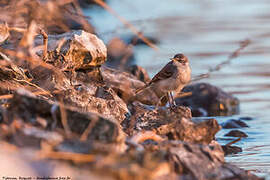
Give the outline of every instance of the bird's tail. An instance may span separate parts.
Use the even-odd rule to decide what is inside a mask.
[[[137,89],[136,88],[135,94],[139,93],[141,91],[149,86],[149,84],[147,84],[143,86]]]

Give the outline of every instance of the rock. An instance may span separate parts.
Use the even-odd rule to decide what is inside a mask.
[[[114,154],[119,153],[123,153],[126,148],[125,144],[123,147],[118,146],[118,144],[113,144],[97,142],[97,143],[93,141],[90,140],[82,141],[81,140],[76,138],[71,138],[73,139],[66,139],[62,142],[58,144],[54,147],[54,150],[60,152],[67,152],[83,154],[87,154],[104,155]]]
[[[69,89],[71,86],[71,80],[62,72],[58,70],[56,72],[54,69],[50,69],[46,67],[38,66],[39,67],[29,68],[31,70],[29,70],[31,74],[34,79],[30,82],[45,90],[52,92],[56,90]]]
[[[151,80],[146,70],[140,66],[136,65],[133,65],[127,68],[128,73],[129,72],[135,76],[138,77],[136,78],[140,80],[145,83],[151,82],[149,81]]]
[[[186,97],[176,98],[176,102],[178,105],[182,105],[187,106],[191,108],[192,112],[200,112],[202,113],[194,113],[194,115],[201,116],[199,115],[210,116],[226,116],[236,114],[239,112],[239,100],[236,98],[230,95],[219,88],[215,86],[211,85],[207,83],[197,83],[185,87],[182,91],[183,92],[192,92],[192,95]],[[206,115],[202,112],[207,112],[207,114]]]
[[[16,131],[16,133],[9,132],[5,134],[2,138],[6,140],[8,142],[17,146],[18,147],[22,148],[24,147],[36,149],[40,149],[41,145],[41,141],[46,142],[53,144],[57,144],[63,141],[63,136],[59,133],[57,132],[47,131],[39,127],[35,127],[25,123],[18,121],[15,120],[9,127]]]
[[[96,32],[94,26],[90,24],[90,22],[86,20],[82,19],[80,20],[69,15],[71,14],[67,13],[61,17],[64,25],[68,27],[69,30],[83,30],[90,33],[95,34],[96,34]],[[46,26],[45,24],[44,29],[46,29],[48,33],[53,34],[61,34],[69,31],[66,30],[62,28],[64,27],[59,26],[51,25]],[[76,13],[78,12],[73,12]]]
[[[179,179],[194,179],[205,180],[210,179],[208,180],[235,179],[244,180],[248,179],[252,180],[256,180],[261,179],[251,174],[244,170],[232,165],[225,163],[224,162],[222,150],[220,146],[216,144],[207,146],[208,145],[197,145],[177,142],[171,145],[168,149],[168,158],[172,164],[176,173],[181,175]]]
[[[109,165],[110,169],[105,171],[112,173],[112,171],[117,174],[120,179],[138,179],[143,177],[147,179],[161,179],[161,176],[153,176],[153,173],[163,175],[164,179],[197,179],[202,180],[239,179],[243,180],[248,179],[259,179],[259,178],[242,169],[224,162],[224,157],[222,148],[216,141],[212,141],[210,145],[193,144],[179,141],[164,141],[157,144],[153,144],[151,150],[128,150],[123,159],[123,155],[117,157],[117,166],[113,163]],[[104,163],[101,167],[108,167],[108,163]],[[133,165],[133,170],[129,170],[132,163]],[[121,172],[119,166],[123,168]],[[128,161],[131,157],[132,162]],[[150,159],[154,161],[148,161],[147,159]],[[153,167],[156,167],[155,172]],[[124,175],[126,176],[120,176],[120,174]],[[152,146],[148,144],[147,146]]]
[[[31,21],[35,21],[38,22],[39,26],[47,32],[53,34],[58,33],[62,33],[79,28],[91,33],[95,33],[94,27],[84,18],[86,17],[81,16],[80,11],[76,8],[69,2],[59,2],[47,0],[44,0],[41,2],[37,0],[29,0],[23,4],[18,3],[14,0],[6,1],[6,3],[1,6],[0,5],[0,9],[3,15],[0,18],[0,22],[7,22],[10,26],[15,27],[25,28],[26,29]],[[16,21],[14,21],[14,14],[16,14]],[[26,11],[18,11],[18,9],[23,9]],[[26,15],[25,12],[29,12]]]
[[[129,44],[133,44],[134,46],[141,45],[147,45],[142,39],[138,38],[138,36],[136,35],[132,35],[132,36],[125,38],[125,42],[127,42]],[[151,43],[155,44],[159,44],[160,42],[158,38],[145,35],[143,36],[151,42]]]
[[[0,124],[4,122],[5,118],[5,109],[1,107],[0,108]],[[5,104],[3,103],[1,102],[1,104]]]
[[[113,38],[108,44],[107,46],[108,50],[108,60],[106,63],[109,67],[118,69],[122,70],[129,66],[134,60],[134,55],[133,51],[132,46],[130,46],[120,39],[118,38]]]
[[[198,145],[194,145],[186,143],[181,143],[177,142],[175,143],[171,143],[168,149],[168,158],[173,164],[175,168],[174,170],[180,175],[189,176],[193,179],[210,179],[212,173],[212,177],[214,175],[213,174],[217,173],[218,169],[224,163],[224,159],[222,150],[220,146],[212,146],[210,149],[210,146]]]
[[[145,112],[138,113],[138,109],[134,115],[139,115],[141,119],[145,118],[145,122],[137,125],[136,128],[149,129],[164,137],[175,140],[171,141],[158,137],[156,143],[147,138],[142,142],[139,138],[135,142],[141,143],[145,150],[129,148],[127,152],[123,153],[124,143],[121,131],[117,124],[113,121],[104,118],[93,113],[81,113],[76,111],[72,108],[66,108],[67,117],[67,121],[71,131],[79,135],[85,132],[85,128],[89,126],[86,121],[94,122],[92,129],[89,133],[87,140],[82,142],[75,138],[71,139],[65,139],[53,148],[60,153],[76,153],[91,154],[99,160],[94,160],[91,164],[82,166],[82,170],[91,168],[92,173],[96,174],[107,172],[104,176],[113,179],[139,179],[137,178],[155,179],[179,177],[180,178],[189,177],[193,179],[227,179],[237,177],[244,179],[249,179],[253,175],[248,175],[245,171],[230,165],[224,163],[223,153],[218,144],[212,141],[216,127],[212,125],[216,121],[200,122],[192,122],[189,118],[191,117],[190,110],[184,107],[178,107],[170,112],[164,108],[156,111],[150,109],[151,107],[140,104],[140,109]],[[21,119],[32,124],[37,124],[35,117],[39,116],[48,121],[53,121],[53,116],[57,117],[57,126],[61,128],[59,111],[57,107],[48,101],[37,98],[30,93],[18,91],[12,100],[8,111],[11,119]],[[105,89],[96,90],[96,97],[110,98],[111,94]],[[198,145],[192,143],[198,143],[211,144],[209,145]],[[31,137],[38,131],[31,132]],[[44,156],[48,158],[56,158],[53,156]],[[179,139],[185,142],[176,141]],[[37,134],[44,133],[39,131]],[[72,159],[70,156],[67,160]],[[186,142],[192,142],[191,144]]]
[[[194,109],[190,110],[192,111],[192,116],[195,117],[204,117],[208,116],[208,112],[202,108],[197,108],[199,109]]]
[[[32,71],[36,72],[31,74],[38,78],[31,82],[42,88],[53,92],[51,94],[54,96],[59,96],[59,93],[63,95],[62,100],[63,98],[64,103],[77,108],[82,112],[94,112],[99,114],[106,118],[115,120],[121,122],[129,115],[129,111],[125,102],[117,95],[113,89],[101,83],[95,82],[92,78],[91,72],[76,72],[76,74],[73,78],[73,84],[71,84],[69,79],[66,76],[62,75],[61,79],[57,76],[53,70],[49,70],[45,68],[40,67]],[[21,85],[17,82],[14,82],[13,86]],[[53,96],[47,96],[47,98],[53,100]],[[32,91],[36,91],[35,89],[31,90]],[[137,80],[139,83],[143,83]],[[57,92],[55,95],[54,92]],[[24,86],[17,86],[20,87]]]
[[[16,77],[16,75],[12,69],[10,68],[4,67],[0,69],[0,76],[1,80],[7,80],[12,79]]]
[[[57,127],[63,127],[58,103],[53,102],[35,97],[35,96],[28,92],[24,91],[17,91],[11,101],[10,106],[8,110],[9,116],[9,121],[12,122],[16,118],[22,119],[24,121],[36,125],[38,124],[37,117],[40,117],[46,120],[48,129],[54,129]],[[87,139],[94,140],[102,142],[111,143],[123,143],[123,134],[117,122],[114,120],[107,119],[97,114],[91,112],[83,113],[77,109],[69,106],[65,106],[66,115],[67,121],[68,126],[72,132],[80,135],[85,132],[86,129],[89,125],[89,123],[92,123],[92,127],[90,132],[88,134]]]
[[[51,175],[56,177],[61,176],[65,173],[65,176],[77,179],[108,179],[112,180],[117,179],[121,180],[128,179],[148,179],[153,180],[166,179],[170,179],[174,180],[179,179],[220,180],[230,179],[251,180],[258,180],[261,179],[244,170],[224,162],[223,152],[217,143],[213,142],[209,145],[204,145],[184,143],[179,141],[167,141],[158,144],[158,149],[151,151],[145,150],[139,151],[134,148],[125,153],[110,153],[105,155],[89,154],[91,155],[83,154],[73,153],[74,158],[64,151],[59,153],[48,150],[37,151],[28,149],[23,149],[20,151],[10,145],[2,143],[0,152],[3,156],[2,162],[6,165],[1,164],[0,172],[8,176],[39,176],[39,177]],[[85,158],[86,156],[96,158],[90,162],[79,163],[67,163],[59,161]],[[68,146],[81,145],[68,140],[65,148],[61,144],[63,150]],[[10,171],[10,167],[15,167],[17,171]],[[23,172],[22,166],[25,167]],[[84,151],[88,149],[86,146]],[[38,154],[39,159],[36,158]]]
[[[130,150],[130,151],[124,154],[119,154],[102,159],[102,161],[99,161],[98,165],[93,167],[93,171],[101,172],[101,174],[105,174],[109,177],[116,180],[124,180],[129,179],[133,180],[142,179],[156,180],[165,179],[175,179],[175,173],[171,171],[170,165],[167,161],[165,151],[159,151],[155,152],[143,151]]]
[[[242,148],[237,146],[228,146],[224,145],[223,147],[222,145],[222,148],[224,152],[225,156],[228,155],[232,154],[236,154],[240,152],[242,152]]]
[[[64,3],[63,4],[59,3],[55,3],[51,1],[45,1],[42,3],[37,5],[35,8],[41,8],[38,6],[42,6],[43,10],[46,10],[44,12],[40,13],[40,10],[39,13],[43,14],[43,18],[47,16],[52,16],[51,18],[54,23],[49,21],[49,20],[42,22],[39,21],[39,24],[42,24],[43,28],[48,30],[46,31],[53,34],[58,33],[63,33],[67,32],[67,28],[69,30],[77,30],[81,29],[86,31],[90,33],[95,33],[95,29],[94,28],[84,17],[80,16],[80,10],[76,9],[72,4],[68,4]],[[47,11],[48,15],[46,13]]]
[[[141,89],[143,90],[140,90],[134,94],[132,98],[131,97],[130,102],[138,101],[144,104],[149,105],[153,105],[157,107],[158,106],[165,106],[166,102],[165,102],[162,100],[165,99],[165,101],[167,101],[167,98],[163,98],[162,98],[161,102],[160,99],[156,93],[155,93],[153,88],[151,86],[147,87]]]
[[[48,57],[46,61],[53,64],[55,66],[60,68],[64,70],[71,70],[88,69],[96,66],[100,66],[104,63],[107,58],[107,49],[103,41],[99,39],[96,35],[86,32],[82,30],[76,30],[78,31],[73,31],[62,34],[56,35],[48,35]],[[35,46],[43,45],[43,37],[40,35],[35,38]],[[43,51],[39,51],[38,54],[42,56]]]
[[[102,66],[101,69],[101,73],[104,81],[106,85],[110,87],[116,92],[118,96],[124,100],[126,102],[133,101],[132,97],[133,98],[134,97],[136,90],[146,85],[144,83],[136,78],[136,77],[128,73]],[[151,96],[150,96],[143,97],[151,102]],[[151,93],[153,93],[152,90]]]
[[[83,142],[78,139],[67,139],[65,140],[59,144],[53,149],[56,151],[65,152],[69,152],[85,154],[89,154],[91,153],[93,149],[92,147],[92,143],[88,141],[87,142]]]
[[[191,113],[189,108],[183,107],[177,107],[172,111],[166,108],[151,109],[150,107],[137,102],[137,103],[134,102],[131,110],[132,114],[129,118],[125,119],[121,124],[125,132],[130,135],[143,130],[150,130],[155,132],[159,135],[166,136],[172,140],[181,140],[186,142],[199,143],[209,144],[213,140],[215,135],[220,129],[220,127],[215,119],[208,119],[201,122],[193,122],[191,119]]]
[[[249,127],[246,123],[241,120],[231,119],[223,123],[221,123],[222,128],[226,129],[237,128]]]
[[[95,87],[93,87],[93,83],[92,82],[92,88],[95,88],[95,94],[91,94],[93,93],[93,89],[89,88],[90,86],[91,85],[87,86],[80,85],[80,87],[75,89],[72,89],[65,91],[65,95],[64,102],[73,106],[78,107],[84,112],[94,112],[100,114],[104,117],[110,119],[114,119],[118,121],[118,122],[122,122],[126,117],[127,116],[129,116],[129,111],[124,101],[120,98],[118,96],[114,91],[113,89],[106,86],[103,86],[99,85]]]
[[[102,115],[107,118],[116,120],[119,122],[121,122],[130,114],[125,101],[127,102],[129,98],[133,95],[136,88],[145,85],[140,81],[133,76],[127,73],[107,68],[108,67],[101,67],[101,74],[103,79],[103,83],[99,83],[92,80],[91,74],[84,72],[77,72],[75,78],[76,79],[75,84],[77,84],[75,88],[71,87],[65,90],[63,89],[65,95],[64,102],[80,108],[82,111],[86,112],[88,111],[95,112]]]
[[[207,177],[207,173],[210,173],[214,169],[216,165],[219,166],[224,163],[223,152],[220,146],[209,146],[197,145],[185,143],[178,141],[170,141],[166,142],[163,142],[157,145],[152,145],[159,148],[151,151],[147,150],[139,150],[132,148],[124,154],[119,154],[111,158],[107,158],[100,162],[98,166],[93,170],[97,170],[100,172],[105,172],[109,177],[113,177],[116,179],[181,179],[188,175],[192,177],[194,176],[196,177],[202,174]],[[201,168],[203,166],[209,167],[207,169]]]
[[[224,135],[224,136],[237,137],[247,137],[249,136],[245,133],[241,131],[237,130],[231,130],[230,132]]]
[[[95,5],[99,5],[94,2],[95,1],[89,0],[78,0],[79,5],[83,8],[89,8],[89,6]],[[105,0],[101,0],[105,2],[107,1]]]
[[[251,117],[246,116],[248,117],[240,117],[239,120],[248,121],[255,119]]]
[[[33,78],[32,84],[33,83],[44,89],[51,91],[57,89],[71,89],[73,84],[79,84],[79,81],[85,81],[93,83],[93,81],[97,81],[101,82],[102,79],[99,68],[105,61],[107,56],[107,51],[105,46],[101,40],[94,35],[81,30],[77,31],[73,31],[58,35],[48,35],[48,56],[43,58],[48,64],[41,66],[28,66],[29,71]],[[43,45],[43,37],[37,36],[35,40],[35,46]],[[43,51],[38,51],[37,54],[43,57]]]

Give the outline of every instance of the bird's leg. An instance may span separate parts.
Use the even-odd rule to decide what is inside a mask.
[[[162,99],[165,95],[163,95],[160,99],[159,97],[158,103],[156,105],[154,110],[156,111],[157,110]]]
[[[172,110],[176,107],[176,103],[175,102],[171,91],[167,93],[168,98],[170,107],[171,111]]]
[[[175,108],[176,104],[176,103],[173,96],[172,92],[169,92],[169,93],[171,97],[172,104]]]
[[[170,92],[167,92],[166,96],[167,96],[170,108],[172,108],[172,101],[171,97]]]

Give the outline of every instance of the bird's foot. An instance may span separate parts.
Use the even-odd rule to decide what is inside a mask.
[[[173,104],[171,106],[170,104],[170,109],[173,110],[178,107],[177,105]]]
[[[171,104],[170,102],[170,109],[171,111],[175,111],[177,108],[178,107],[174,100],[173,100]]]

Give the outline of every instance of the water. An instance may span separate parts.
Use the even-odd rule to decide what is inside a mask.
[[[247,116],[254,119],[250,121],[246,121],[250,128],[240,129],[250,136],[235,144],[243,148],[243,152],[236,155],[228,156],[226,160],[242,168],[253,171],[258,175],[270,177],[270,123],[269,119],[270,111],[270,95],[269,91],[270,85],[270,16],[270,3],[266,0],[248,0],[244,1],[240,0],[213,1],[207,0],[169,0],[165,1],[147,0],[138,0],[134,1],[126,0],[108,1],[108,3],[113,9],[146,34],[159,39],[160,43],[159,45],[160,51],[155,51],[150,48],[143,46],[135,48],[136,63],[144,67],[152,76],[164,65],[168,62],[168,58],[179,52],[184,52],[189,58],[191,62],[192,72],[193,76],[204,73],[210,68],[226,59],[229,54],[239,47],[239,42],[248,38],[252,42],[241,54],[241,56],[234,60],[231,64],[212,74],[210,78],[202,80],[220,87],[239,98],[241,103],[241,114],[234,117],[217,117],[218,121],[222,122],[228,119]],[[102,39],[106,42],[113,37],[131,34],[117,19],[99,7],[85,10],[86,15],[93,17],[90,21],[96,28]],[[221,130],[216,136],[221,139],[228,130]],[[228,142],[220,139],[221,145]]]

